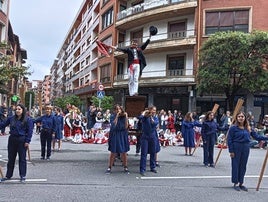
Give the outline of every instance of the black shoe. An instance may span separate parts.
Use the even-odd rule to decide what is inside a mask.
[[[41,157],[40,160],[44,160],[45,158],[46,157]]]
[[[26,178],[25,177],[21,177],[20,180],[21,183],[25,183],[26,182]]]
[[[234,184],[233,188],[237,191],[240,191],[240,187],[238,185]]]
[[[247,193],[248,190],[245,186],[241,185],[239,185],[239,187],[242,191],[246,191]]]
[[[158,170],[154,169],[149,170],[154,173],[157,173],[157,171]]]
[[[111,168],[108,168],[105,173],[106,174],[111,174]]]
[[[128,167],[124,167],[124,171],[126,174],[130,174],[129,169],[128,171]]]
[[[145,172],[140,172],[140,174],[141,176],[145,176]]]
[[[209,168],[210,167],[215,168],[215,165],[214,164],[210,164]]]
[[[159,162],[156,162],[156,167],[159,167],[160,169],[160,166]]]
[[[11,179],[12,178],[6,177],[2,178],[1,177],[0,182],[2,182],[7,181]]]

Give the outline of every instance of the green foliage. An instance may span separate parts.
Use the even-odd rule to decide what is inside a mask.
[[[100,99],[95,96],[93,96],[91,97],[91,101],[95,106],[99,106],[100,103],[100,107],[105,111],[107,109],[112,109],[114,104],[114,98],[111,96],[104,96],[103,99]]]
[[[17,80],[31,74],[28,70],[29,70],[29,67],[19,66],[11,66],[10,59],[11,61],[11,57],[7,55],[1,55],[0,58],[0,73],[1,71],[0,78],[0,85],[6,85],[8,81],[9,81],[13,78]],[[0,43],[0,48],[1,50],[11,48],[5,43]]]
[[[25,105],[29,111],[34,105],[35,95],[35,93],[33,91],[29,91],[25,93]],[[31,99],[31,105],[30,102],[30,97]]]
[[[65,109],[67,104],[70,103],[70,104],[75,106],[79,108],[80,107],[82,103],[79,97],[75,95],[70,95],[72,96],[68,96],[60,98],[56,98],[54,102],[54,106],[60,107],[63,111]]]
[[[219,32],[211,36],[203,45],[200,52],[199,70],[197,76],[198,85],[197,86],[198,93],[202,94],[209,93],[225,93],[229,103],[233,103],[234,96],[235,96],[239,89],[246,89],[252,92],[261,91],[268,88],[268,77],[267,70],[264,69],[262,64],[267,63],[268,43],[268,33],[266,32],[256,31],[250,34],[239,32]]]

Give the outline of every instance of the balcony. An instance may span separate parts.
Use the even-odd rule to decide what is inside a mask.
[[[197,0],[180,0],[176,1],[164,0],[152,0],[147,2],[139,4],[133,7],[131,7],[118,13],[117,17],[116,28],[126,30],[137,26],[155,21],[174,17],[175,16],[182,16],[194,13],[197,6]]]
[[[163,33],[158,35],[159,38],[156,40],[152,40],[144,52],[147,53],[153,53],[178,50],[192,49],[196,43],[196,38],[194,35],[194,30],[186,30],[184,31],[173,32]],[[126,41],[126,42],[118,44],[118,47],[126,47],[130,45],[130,41]],[[114,56],[121,56],[124,54],[121,52],[115,51]],[[142,40],[141,38],[136,40],[138,40],[139,41],[140,45]]]
[[[190,85],[188,84],[194,85],[195,83],[194,69],[177,69],[177,70],[157,71],[143,71],[142,77],[141,78],[139,82],[139,85],[144,87],[157,86],[161,86],[166,85],[173,86]],[[114,77],[114,81],[113,86],[116,87],[124,86],[128,85],[128,75],[126,74],[122,74]]]

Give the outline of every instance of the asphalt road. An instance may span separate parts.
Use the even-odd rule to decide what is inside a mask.
[[[266,167],[264,178],[261,183],[260,190],[256,191],[258,181],[262,165],[266,154],[266,150],[260,149],[252,149],[249,160],[245,181],[245,185],[249,188],[249,192],[240,191],[240,192],[233,190],[230,178],[230,159],[226,148],[222,153],[217,164],[216,168],[205,168],[202,164],[202,148],[197,149],[196,153],[192,156],[184,156],[184,147],[173,146],[162,148],[159,157],[160,167],[157,174],[149,172],[147,172],[145,177],[141,177],[139,173],[139,157],[135,156],[135,146],[131,146],[131,150],[128,154],[130,174],[124,174],[121,162],[117,160],[110,175],[105,174],[108,162],[108,156],[107,145],[85,144],[75,144],[68,142],[64,142],[62,151],[53,153],[50,161],[40,160],[40,150],[39,135],[34,135],[30,148],[31,160],[28,164],[27,180],[25,184],[18,183],[18,164],[16,164],[13,181],[5,182],[0,183],[0,201],[25,201],[29,202],[56,201],[62,201],[66,202],[73,201],[100,201],[104,202],[115,201],[129,202],[166,201],[197,201],[201,202],[206,201],[224,201],[263,202],[268,200],[268,172]],[[8,136],[0,136],[0,163],[5,175],[7,158],[7,144]],[[215,150],[215,157],[218,153],[217,147]]]

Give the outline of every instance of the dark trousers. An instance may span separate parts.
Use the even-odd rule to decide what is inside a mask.
[[[156,144],[155,138],[146,138],[142,137],[141,140],[141,150],[140,167],[140,172],[145,172],[146,170],[146,166],[147,154],[150,154],[150,168],[151,170],[155,169],[156,165],[155,155],[156,153],[156,147],[155,142]]]
[[[249,149],[250,151],[249,143],[234,143],[234,153],[235,155],[233,159],[232,157],[232,183],[236,183],[235,184],[239,183],[243,184],[244,182],[244,177],[246,172],[246,168],[249,155]]]
[[[204,165],[213,164],[214,162],[213,158],[214,154],[215,137],[214,133],[213,135],[211,135],[205,138],[205,140],[203,142],[203,155],[204,159],[203,161]]]
[[[140,153],[141,145],[141,134],[137,134],[139,135],[136,135],[136,141],[137,139],[136,146],[136,153]]]
[[[41,157],[45,158],[46,149],[47,147],[47,152],[46,156],[48,159],[51,155],[51,151],[52,135],[52,130],[47,129],[43,129],[42,128],[40,137],[41,143]]]
[[[24,145],[25,143],[25,136],[15,136],[11,135],[10,137],[9,135],[8,146],[8,159],[6,176],[7,178],[11,178],[13,175],[14,168],[15,166],[15,162],[17,154],[18,154],[19,158],[19,173],[20,177],[26,177],[27,168],[26,155],[27,147],[26,149]]]

